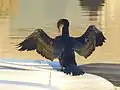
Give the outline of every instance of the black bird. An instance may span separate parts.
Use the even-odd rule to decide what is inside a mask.
[[[59,31],[62,30],[62,31],[61,35],[57,36],[54,38],[49,37],[42,29],[37,29],[29,36],[25,38],[25,40],[18,44],[18,50],[21,51],[28,50],[26,51],[36,50],[36,52],[40,54],[44,57],[52,61],[56,58],[60,59],[59,60],[60,66],[61,64],[61,68],[66,74],[79,75],[84,74],[84,71],[78,67],[75,59],[75,55],[74,51],[78,53],[80,55],[85,57],[86,58],[91,55],[93,51],[94,51],[96,47],[101,46],[102,46],[106,39],[101,31],[97,29],[94,25],[90,25],[86,31],[82,36],[78,37],[71,37],[69,34],[69,21],[66,19],[61,19],[57,22],[57,26]]]

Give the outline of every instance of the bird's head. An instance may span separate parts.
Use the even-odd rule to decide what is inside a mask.
[[[61,32],[62,32],[63,27],[67,27],[68,29],[69,25],[69,21],[66,19],[60,19],[57,23],[57,27],[60,33]]]

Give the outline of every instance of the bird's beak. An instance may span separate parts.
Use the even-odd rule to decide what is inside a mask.
[[[59,35],[62,35],[62,31],[64,26],[65,25],[61,24],[58,29],[59,29]]]

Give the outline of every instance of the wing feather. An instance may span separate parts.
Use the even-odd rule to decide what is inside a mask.
[[[31,35],[26,38],[25,39],[24,41],[18,44],[18,49],[19,47],[18,51],[23,51],[27,50],[28,51],[32,50],[36,50],[36,52],[37,52],[43,56],[44,57],[50,60],[52,60],[59,57],[61,55],[62,51],[62,49],[60,48],[65,48],[58,43],[56,42],[59,42],[59,39],[55,38],[56,39],[53,39],[46,34],[42,29],[36,29]]]
[[[33,34],[29,36],[23,41],[17,45],[19,49],[18,50],[18,51],[22,51],[27,50],[28,51],[35,50],[37,46],[37,41],[35,37],[34,38],[34,34]]]
[[[94,25],[90,26],[89,26],[86,32],[80,37],[74,38],[75,45],[74,46],[74,50],[80,55],[85,57],[86,58],[90,56],[93,52],[94,50],[95,52],[95,47],[102,46],[106,39],[101,31],[97,29]]]

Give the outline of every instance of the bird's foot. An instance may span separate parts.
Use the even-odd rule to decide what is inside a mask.
[[[68,75],[74,75],[72,76],[83,75],[85,73],[80,67],[73,65],[69,66],[68,66],[64,68],[63,72],[67,74]]]

